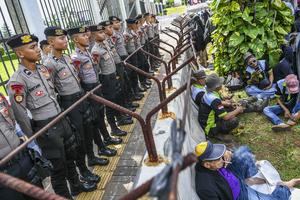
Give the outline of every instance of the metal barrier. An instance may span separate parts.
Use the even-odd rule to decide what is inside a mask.
[[[36,199],[43,200],[67,200],[67,199],[56,194],[50,193],[34,185],[28,183],[22,180],[9,175],[4,173],[0,172],[0,183],[8,187],[17,191],[25,194]]]
[[[173,54],[169,51],[163,48],[160,48],[173,55],[168,65],[165,61],[146,51],[141,47],[131,54],[124,62],[125,66],[126,66],[145,76],[152,79],[157,83],[159,90],[160,104],[154,108],[149,112],[144,120],[140,115],[94,94],[96,90],[100,89],[101,85],[99,85],[92,90],[88,92],[71,106],[66,110],[61,113],[53,120],[23,143],[11,152],[0,161],[0,166],[3,166],[19,152],[25,148],[26,148],[29,143],[46,132],[50,128],[77,106],[88,98],[123,113],[127,114],[137,119],[141,126],[149,158],[149,162],[156,163],[159,161],[153,136],[151,124],[151,117],[161,109],[162,109],[163,113],[167,113],[167,104],[185,91],[187,90],[186,95],[189,95],[190,79],[182,86],[169,96],[166,98],[165,89],[165,84],[167,81],[169,89],[172,85],[171,77],[176,73],[195,59],[196,58],[192,57],[171,72],[170,71],[170,63],[177,59],[179,55],[185,52],[189,47],[183,48],[182,42],[178,47],[178,42],[176,48],[171,45],[175,51],[175,49],[182,49],[179,53],[174,52]],[[37,199],[48,200],[57,199],[61,200],[66,199],[55,194],[52,194],[35,186],[25,182],[17,178],[12,177],[4,173],[0,173],[0,184],[30,196]],[[147,55],[163,63],[165,67],[167,75],[164,78],[161,85],[159,79],[149,74],[126,62],[132,55],[140,50]],[[179,171],[184,169],[193,163],[197,160],[194,154],[189,154],[183,158],[183,165],[177,165],[174,169],[172,177],[173,183],[171,188],[172,188],[169,199],[176,199],[176,188]],[[146,193],[149,189],[153,179],[150,180],[121,199],[135,199]],[[185,119],[187,110],[185,107],[183,117]],[[151,42],[153,43],[158,38],[154,38]],[[186,122],[182,122],[181,127]]]
[[[176,200],[177,198],[177,182],[180,171],[190,166],[194,163],[197,162],[197,158],[195,154],[191,153],[190,153],[184,157],[183,160],[182,164],[178,163],[173,168],[171,176],[171,182],[170,180],[171,185],[170,190],[168,197],[169,200]],[[185,99],[185,101],[182,118],[180,121],[180,127],[184,129],[186,121],[187,114],[189,111],[189,107],[187,102],[189,101],[190,95],[190,90],[186,88],[190,88],[191,82],[189,81],[191,78],[191,68],[189,68],[188,82],[181,87],[175,92],[166,99],[164,101],[160,106],[164,106],[165,105],[176,97],[184,91],[186,90]],[[122,196],[121,200],[134,200],[139,198],[143,196],[147,193],[148,193],[155,177],[152,178],[133,190],[123,197]],[[151,111],[149,113],[146,117],[146,122],[148,127],[150,125],[151,117],[155,113],[160,109],[158,105],[156,108],[155,108]],[[156,175],[159,176],[160,174]]]
[[[54,119],[44,127],[15,149],[2,159],[0,161],[0,166],[2,166],[8,162],[15,155],[23,149],[26,148],[29,143],[46,132],[49,128],[55,124],[68,113],[77,106],[81,103],[88,98],[92,99],[99,103],[101,103],[105,105],[121,112],[129,115],[137,119],[139,122],[142,128],[147,151],[149,156],[149,162],[158,162],[158,157],[152,133],[153,132],[148,130],[145,122],[140,115],[120,106],[94,94],[94,91],[100,89],[101,85],[98,86],[89,92],[88,92],[71,106],[66,110],[61,113]],[[52,196],[46,191],[38,191],[36,187],[30,184],[26,184],[21,180],[16,178],[7,180],[6,179],[8,176],[0,172],[0,184],[1,184],[10,188],[31,196],[38,199],[57,199]],[[21,185],[25,187],[17,187]],[[34,189],[37,193],[33,192]]]
[[[147,181],[138,187],[133,190],[129,193],[120,199],[121,200],[135,200],[145,195],[150,189],[152,183],[154,179],[155,178],[151,178],[151,179]],[[189,153],[191,154],[186,155],[183,160],[183,165],[181,166],[180,171],[184,170],[185,169],[197,161],[197,157],[192,153]]]
[[[50,2],[49,0],[39,0],[39,3],[42,10],[42,12],[44,19],[44,24],[48,26],[60,26],[63,28],[69,28],[84,25],[91,25],[95,23],[95,19],[94,19],[91,7],[91,5],[90,1],[86,0],[69,0],[68,2],[64,1],[54,1]]]

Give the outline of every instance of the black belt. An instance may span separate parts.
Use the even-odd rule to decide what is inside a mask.
[[[91,90],[100,84],[100,82],[95,82],[97,83],[81,83],[82,87],[85,91],[90,91]]]
[[[82,97],[83,95],[83,91],[82,93],[81,91],[70,95],[65,95],[61,96],[60,94],[59,98],[60,100],[65,101],[71,101],[76,100]]]
[[[29,155],[28,154],[27,150],[23,150],[19,152],[5,164],[1,166],[0,167],[0,171],[3,171],[9,168],[14,165],[19,161],[25,156],[27,155],[25,154]]]
[[[111,77],[116,76],[116,72],[109,74],[101,74],[102,77]]]
[[[41,127],[46,125],[50,122],[56,117],[58,116],[54,116],[54,117],[49,118],[45,120],[33,120],[33,123],[35,127]]]

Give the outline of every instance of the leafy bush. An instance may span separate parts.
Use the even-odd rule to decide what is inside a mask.
[[[250,51],[254,53],[258,59],[266,59],[272,67],[278,62],[281,54],[281,45],[285,43],[285,37],[290,32],[293,21],[293,17],[289,8],[280,0],[261,0],[254,3],[254,0],[235,0],[231,1],[225,0],[214,0],[211,6],[213,12],[212,21],[216,28],[212,35],[215,59],[214,62],[215,67],[219,74],[225,75],[232,71],[243,71],[245,68],[243,57],[246,52]]]

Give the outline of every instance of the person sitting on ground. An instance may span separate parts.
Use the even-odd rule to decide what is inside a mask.
[[[198,120],[202,128],[209,137],[213,137],[220,140],[227,141],[231,141],[230,136],[224,135],[227,134],[238,126],[239,123],[236,117],[238,114],[243,113],[244,109],[242,106],[237,105],[233,111],[227,112],[225,108],[227,106],[232,106],[232,101],[228,100],[222,102],[222,100],[218,92],[221,90],[223,82],[224,82],[224,78],[220,78],[217,74],[214,73],[206,77],[206,92],[203,96],[202,101],[199,108],[198,115]]]
[[[292,67],[293,65],[293,48],[289,46],[285,48],[284,49],[284,56],[279,63],[275,66],[273,70],[274,76],[274,81],[275,83],[280,80],[285,78],[286,76],[290,74],[294,74]]]
[[[274,125],[272,128],[273,131],[285,131],[290,130],[290,126],[292,126],[296,124],[296,120],[298,120],[299,116],[300,104],[297,100],[297,99],[299,92],[299,82],[296,75],[292,74],[290,74],[284,79],[279,80],[276,85],[277,90],[276,93],[277,101],[277,105],[270,106],[266,107],[263,111],[264,113]],[[285,123],[280,119],[278,115],[282,114],[280,113],[284,113],[284,117],[288,119],[288,123]]]
[[[257,60],[255,56],[251,53],[247,52],[244,57],[245,63],[247,64],[246,73],[246,82],[247,80],[246,93],[250,96],[255,96],[262,99],[269,98],[274,96],[276,90],[273,85],[273,82],[274,78],[272,69],[269,69],[269,68],[265,60]]]
[[[202,99],[203,95],[204,95],[206,90],[205,87],[205,82],[206,74],[204,70],[199,70],[195,72],[194,71],[192,79],[195,80],[195,83],[192,84],[191,89],[191,95],[193,100],[198,107],[200,106]]]
[[[258,200],[262,199],[267,200],[288,200],[291,195],[290,189],[300,184],[300,179],[293,179],[287,182],[280,182],[271,194],[266,194],[258,192],[250,187],[252,185],[258,185],[266,183],[265,179],[254,177],[253,176],[257,174],[258,170],[257,166],[255,164],[254,156],[248,147],[243,146],[237,149],[233,154],[227,150],[225,144],[214,144],[209,141],[199,143],[195,148],[195,153],[198,158],[198,162],[195,167],[196,172],[195,179],[196,192],[201,200]]]

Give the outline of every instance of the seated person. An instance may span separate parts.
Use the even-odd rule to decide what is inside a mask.
[[[276,89],[277,105],[270,106],[266,107],[263,111],[264,113],[274,125],[272,128],[273,131],[283,131],[290,130],[290,126],[295,125],[295,121],[299,118],[298,116],[298,112],[300,109],[300,103],[297,102],[297,97],[299,93],[299,82],[296,75],[292,74],[290,74],[284,79],[278,81],[276,85]],[[284,113],[285,118],[289,119],[289,120],[286,125],[279,117],[280,113]]]
[[[255,96],[258,98],[264,99],[269,98],[274,96],[276,90],[273,86],[273,82],[274,78],[272,69],[269,69],[267,65],[265,60],[257,60],[253,54],[249,52],[247,52],[244,57],[245,63],[247,64],[246,73],[246,80],[247,82],[246,91],[249,96]]]
[[[226,141],[230,141],[229,137],[224,135],[229,133],[229,132],[237,127],[239,123],[236,117],[238,114],[243,113],[244,109],[243,107],[238,105],[233,111],[227,112],[224,106],[232,106],[232,101],[228,100],[222,102],[219,92],[221,90],[224,79],[217,76],[217,74],[212,74],[206,77],[206,92],[203,96],[203,98],[199,108],[198,115],[198,120],[202,128],[209,137],[213,137],[220,140]]]
[[[292,47],[291,47],[287,46],[289,47],[284,48],[284,58],[275,66],[273,70],[274,76],[274,81],[275,83],[280,80],[285,78],[287,75],[292,74],[294,73],[292,69],[293,63],[293,51]]]
[[[205,82],[206,74],[204,70],[199,70],[195,72],[194,73],[192,79],[196,80],[196,81],[191,87],[191,95],[193,100],[198,107],[199,107],[200,104],[203,96],[204,95],[206,90],[205,87]]]
[[[198,162],[195,167],[196,172],[195,181],[196,191],[201,200],[288,200],[291,194],[290,189],[300,184],[300,179],[293,179],[287,182],[283,182],[279,183],[271,194],[266,194],[258,192],[250,187],[252,185],[257,185],[266,183],[265,179],[253,177],[258,171],[254,158],[255,157],[247,147],[241,147],[235,151],[233,155],[230,151],[226,150],[226,146],[222,144],[213,144],[209,141],[198,144],[195,148],[195,153],[198,158]]]

